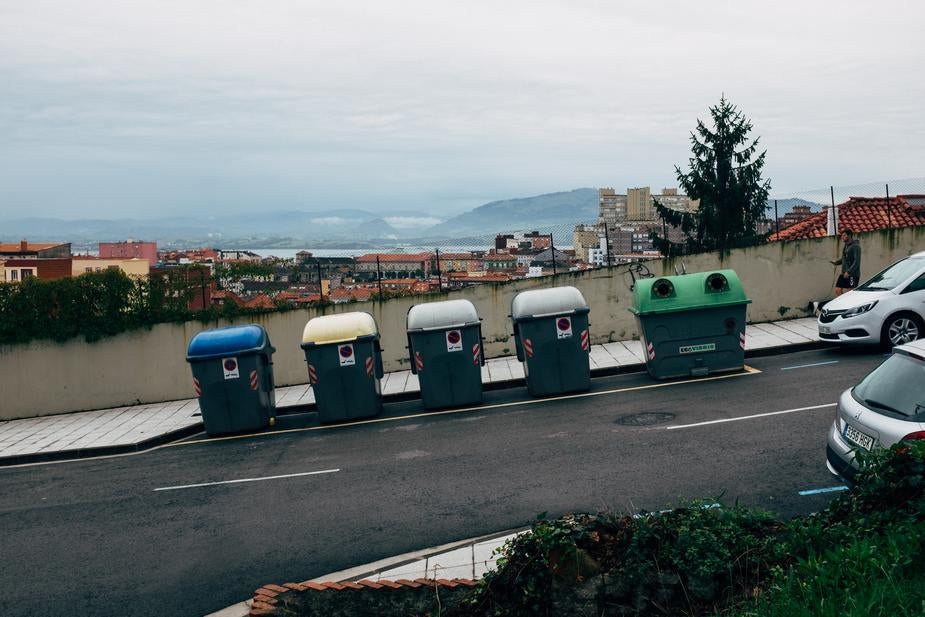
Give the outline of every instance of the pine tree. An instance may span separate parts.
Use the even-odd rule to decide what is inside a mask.
[[[758,232],[759,223],[766,218],[767,199],[770,189],[770,180],[762,180],[761,172],[765,162],[766,150],[755,156],[759,142],[759,137],[748,143],[752,124],[742,113],[723,96],[718,104],[709,109],[714,124],[712,130],[698,119],[696,130],[691,133],[692,156],[689,160],[690,171],[684,174],[679,167],[675,167],[679,184],[690,198],[700,200],[699,210],[693,213],[681,212],[664,207],[655,199],[655,208],[658,215],[665,223],[682,231],[686,239],[686,246],[689,252],[701,252],[715,250],[725,252],[732,248],[753,245],[762,241],[764,236]],[[666,255],[677,252],[668,240],[652,233],[656,248]]]

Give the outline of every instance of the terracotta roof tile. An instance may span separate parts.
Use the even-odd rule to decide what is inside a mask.
[[[899,228],[914,226],[925,226],[925,209],[909,204],[905,198],[918,198],[918,196],[903,196],[889,198],[874,198],[852,197],[847,201],[836,206],[839,230],[849,228],[856,233],[863,233],[892,227]],[[827,211],[823,211],[800,221],[778,233],[771,234],[769,241],[819,238],[827,236]]]

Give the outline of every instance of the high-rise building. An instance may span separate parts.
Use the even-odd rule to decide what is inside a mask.
[[[600,244],[600,239],[604,237],[603,224],[599,223],[594,225],[580,224],[575,226],[572,237],[572,245],[577,257],[579,261],[586,263],[591,263],[588,253],[589,249],[597,248]]]
[[[627,213],[627,195],[617,194],[613,188],[608,187],[599,189],[599,222],[610,225],[614,225],[626,219]]]
[[[627,188],[627,214],[626,219],[633,221],[649,221],[655,219],[655,211],[652,203],[650,187]]]

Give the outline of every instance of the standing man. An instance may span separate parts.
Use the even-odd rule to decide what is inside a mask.
[[[861,258],[861,249],[859,243],[851,229],[844,229],[842,233],[842,239],[844,244],[842,258],[831,263],[842,266],[842,272],[837,281],[835,287],[836,296],[840,296],[847,291],[855,288],[859,285]]]

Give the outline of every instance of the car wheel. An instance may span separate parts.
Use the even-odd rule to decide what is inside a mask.
[[[881,342],[884,347],[890,348],[917,340],[925,336],[925,327],[920,317],[911,313],[899,313],[889,317],[884,324],[881,336]]]

